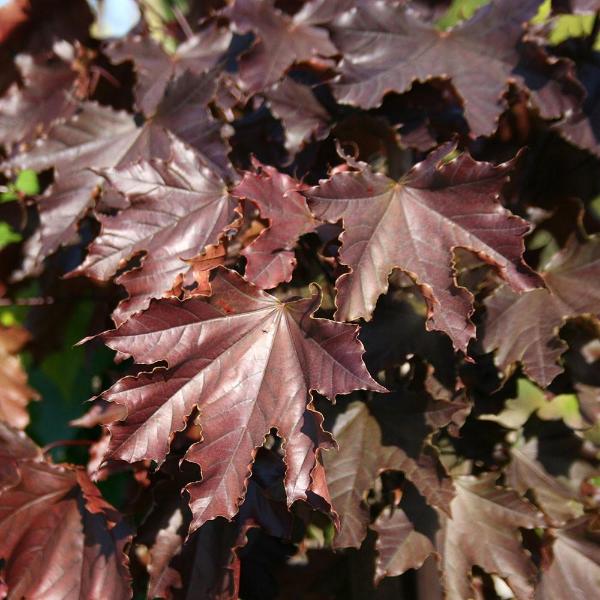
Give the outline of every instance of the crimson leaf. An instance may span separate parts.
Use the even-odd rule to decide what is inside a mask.
[[[103,597],[128,600],[131,596],[127,563],[123,550],[128,540],[117,512],[103,498],[81,469],[54,465],[43,460],[40,455],[34,455],[26,448],[22,451],[24,440],[14,439],[17,433],[3,428],[1,454],[18,460],[12,473],[0,472],[0,558],[4,560],[3,577],[11,598],[52,598],[69,599]]]
[[[152,115],[162,98],[169,81],[188,71],[198,76],[213,67],[222,58],[230,43],[232,36],[231,32],[219,27],[213,23],[205,29],[193,35],[185,42],[178,46],[174,53],[169,54],[156,42],[147,36],[136,35],[116,42],[108,47],[105,51],[115,64],[128,60],[134,60],[137,81],[135,88],[136,102],[139,108],[148,116]]]
[[[206,108],[215,90],[216,84],[211,74],[196,77],[185,73],[167,88],[165,95],[154,116],[139,128],[131,115],[92,103],[83,103],[78,113],[70,120],[52,128],[45,139],[39,141],[31,151],[16,156],[1,165],[3,169],[32,169],[37,171],[55,167],[55,182],[48,194],[40,203],[40,216],[41,226],[38,234],[29,240],[24,271],[29,273],[39,270],[42,260],[61,245],[69,243],[76,234],[78,223],[90,207],[94,190],[102,183],[102,177],[90,169],[119,168],[145,158],[169,158],[170,140],[166,130],[170,130],[183,140],[201,149],[208,162],[223,173],[229,171],[226,156],[227,149],[220,135],[220,127],[212,118]]]
[[[563,370],[556,362],[567,347],[557,336],[559,328],[568,318],[588,313],[599,314],[600,300],[600,287],[597,283],[600,279],[600,237],[594,236],[582,244],[573,238],[565,249],[556,254],[547,266],[543,274],[547,289],[534,290],[519,296],[503,286],[486,299],[487,315],[484,339],[484,345],[488,351],[496,350],[495,359],[498,366],[504,370],[517,361],[522,362],[524,371],[533,379],[543,386],[547,385]],[[580,288],[580,281],[586,281],[586,288]]]
[[[559,117],[570,104],[556,99],[561,93],[560,84],[556,90],[555,83],[547,80],[535,64],[531,65],[521,53],[520,45],[523,34],[523,23],[535,15],[540,0],[492,0],[471,18],[448,31],[442,31],[420,20],[408,4],[391,2],[358,3],[356,7],[340,16],[334,24],[332,38],[344,57],[339,66],[341,77],[334,87],[338,101],[369,108],[379,105],[387,91],[405,92],[416,80],[425,81],[435,77],[449,79],[463,100],[466,119],[475,135],[490,135],[496,128],[498,118],[504,108],[501,98],[510,81],[515,81],[524,87],[531,86],[531,94],[545,118]]]
[[[342,221],[344,229],[339,260],[351,270],[337,280],[337,318],[346,320],[369,319],[379,296],[387,290],[389,273],[397,267],[409,274],[421,288],[429,307],[428,328],[443,331],[449,335],[457,349],[465,351],[476,330],[468,317],[473,311],[471,293],[456,284],[453,271],[453,250],[458,247],[470,250],[495,267],[516,291],[521,292],[542,285],[542,280],[522,262],[523,237],[529,228],[526,222],[511,214],[498,203],[497,198],[511,164],[497,166],[473,160],[467,153],[445,163],[441,160],[452,150],[452,146],[442,146],[413,168],[398,182],[372,172],[365,164],[358,172],[341,172],[307,192],[312,210],[317,217],[330,222]]]
[[[300,236],[313,230],[317,226],[317,222],[307,206],[305,198],[298,192],[306,186],[268,166],[264,166],[255,161],[255,172],[246,172],[243,179],[232,192],[236,197],[251,200],[258,208],[261,218],[269,220],[269,226],[249,245],[241,252],[247,261],[245,275],[247,279],[262,289],[275,288],[279,283],[290,281],[296,262],[293,249]]]
[[[172,434],[184,428],[187,417],[196,406],[200,409],[203,439],[188,450],[187,458],[202,467],[202,482],[190,488],[194,528],[218,516],[233,517],[243,497],[254,453],[273,426],[286,441],[287,480],[293,481],[308,468],[305,462],[306,446],[313,447],[320,439],[306,439],[312,428],[306,417],[314,414],[310,406],[310,391],[314,390],[330,398],[357,389],[384,390],[369,375],[361,360],[362,346],[357,340],[355,327],[312,317],[320,302],[320,294],[316,293],[313,298],[281,302],[250,285],[233,272],[220,268],[212,283],[213,295],[206,301],[194,299],[183,302],[168,300],[155,301],[146,312],[134,316],[118,329],[101,335],[110,347],[147,365],[164,359],[170,366],[123,379],[105,392],[104,398],[127,406],[128,418],[110,425],[111,439],[107,456],[130,461],[149,459],[161,462],[167,453]],[[294,451],[298,444],[303,448],[298,461]]]
[[[235,0],[232,6],[227,9],[226,14],[240,32],[255,31],[259,39],[250,50],[240,60],[240,80],[249,91],[256,92],[276,82],[293,63],[335,55],[337,50],[330,40],[326,30],[317,26],[321,21],[318,14],[313,12],[313,8],[323,4],[322,0],[309,0],[303,10],[291,17],[273,7],[273,0]]]
[[[184,261],[200,254],[208,245],[217,243],[222,232],[234,219],[235,202],[228,193],[226,185],[216,172],[210,169],[200,154],[170,135],[169,160],[153,159],[147,160],[125,167],[105,170],[103,174],[113,187],[125,196],[128,206],[116,216],[99,216],[103,231],[92,243],[85,261],[75,272],[106,281],[131,258],[140,253],[145,253],[141,267],[127,272],[116,280],[129,291],[130,297],[121,303],[112,316],[119,325],[130,315],[147,307],[151,298],[160,298],[173,287],[178,277],[185,276],[192,268]]]

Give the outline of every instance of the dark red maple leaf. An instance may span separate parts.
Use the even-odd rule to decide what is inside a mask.
[[[498,366],[504,370],[517,361],[522,363],[525,373],[541,385],[546,386],[564,369],[556,363],[567,347],[557,336],[559,329],[566,319],[583,314],[600,314],[600,236],[595,236],[582,243],[575,238],[571,239],[566,248],[555,255],[542,273],[547,289],[534,290],[519,296],[503,285],[486,299],[487,316],[483,342],[487,351],[496,350],[495,359]],[[587,282],[585,287],[579,286],[582,281]]]
[[[461,404],[434,400],[407,393],[398,393],[375,398],[367,403],[358,401],[350,404],[336,419],[333,433],[340,450],[324,453],[324,464],[333,508],[340,517],[341,526],[333,544],[338,547],[359,547],[366,534],[370,515],[362,500],[381,472],[388,470],[402,471],[414,484],[431,505],[448,511],[454,494],[452,483],[426,441],[427,436],[450,422],[453,414],[462,408]]]
[[[240,253],[247,259],[245,277],[250,281],[262,289],[272,289],[280,283],[290,281],[296,262],[293,249],[301,235],[314,230],[318,223],[310,211],[303,195],[298,191],[307,188],[303,184],[269,166],[261,165],[258,161],[254,161],[255,172],[246,172],[243,179],[232,192],[236,197],[250,200],[256,205],[261,217],[269,221],[269,225]]]
[[[42,260],[63,245],[72,241],[77,232],[77,224],[93,203],[93,194],[104,179],[93,170],[123,167],[145,158],[169,158],[170,140],[167,130],[194,147],[199,148],[209,165],[221,172],[228,173],[227,148],[220,134],[221,127],[211,116],[206,107],[214,94],[216,83],[211,73],[199,76],[185,73],[166,88],[165,95],[154,116],[138,127],[132,116],[91,102],[83,103],[74,117],[66,122],[55,125],[44,139],[40,140],[32,150],[18,155],[0,165],[4,169],[32,169],[37,171],[55,167],[55,183],[39,203],[41,227],[27,243],[24,273],[29,274],[40,269]]]
[[[426,559],[435,552],[433,545],[429,539],[421,533],[416,531],[405,513],[397,507],[391,514],[382,513],[371,527],[378,535],[376,546],[377,557],[375,568],[375,584],[379,583],[384,577],[396,576],[400,575],[409,569],[419,569]]]
[[[600,552],[598,531],[594,529],[590,517],[585,516],[572,522],[566,527],[553,532],[551,563],[543,569],[541,579],[536,589],[535,600],[549,600],[563,596],[568,597],[575,592],[582,597],[595,596],[600,578]]]
[[[271,87],[264,93],[271,111],[275,117],[281,120],[284,126],[285,140],[286,149],[292,154],[298,152],[313,136],[317,141],[326,138],[329,132],[329,125],[330,117],[328,112],[318,101],[309,86],[298,83],[289,77],[285,78]]]
[[[389,276],[394,268],[401,268],[419,285],[429,307],[427,327],[447,332],[456,348],[465,351],[476,330],[468,317],[473,313],[471,292],[456,284],[453,269],[453,250],[458,247],[468,249],[496,268],[516,291],[520,292],[544,285],[541,279],[522,262],[523,238],[530,225],[503,208],[497,200],[500,189],[511,167],[510,162],[498,166],[473,160],[466,152],[447,163],[441,161],[454,147],[446,145],[433,152],[422,162],[416,165],[398,183],[362,164],[359,171],[339,173],[306,192],[311,209],[316,216],[328,222],[342,221],[344,232],[341,237],[340,262],[351,269],[337,280],[336,317],[343,320],[370,319],[378,297],[387,290]]]
[[[577,75],[585,89],[586,95],[585,100],[580,108],[571,112],[565,119],[554,126],[565,139],[576,146],[587,150],[596,156],[600,157],[600,67],[598,61],[598,52],[583,60],[579,60]]]
[[[148,593],[150,597],[170,598],[191,595],[202,598],[237,599],[239,595],[240,563],[239,551],[246,546],[250,529],[260,528],[270,535],[282,538],[289,538],[292,531],[292,516],[287,509],[282,483],[285,467],[281,458],[274,452],[261,448],[257,454],[252,469],[253,473],[248,482],[247,494],[238,514],[229,522],[221,518],[209,521],[188,537],[191,514],[181,490],[182,482],[181,472],[172,481],[160,482],[156,487],[154,507],[141,527],[142,534],[139,542],[146,542],[149,556],[148,570],[150,575]]]
[[[54,598],[66,599],[111,597],[117,600],[131,598],[131,591],[124,547],[128,539],[118,514],[101,496],[82,469],[54,465],[43,460],[28,441],[16,433],[2,427],[0,457],[14,460],[12,471],[0,470],[0,556],[3,560],[2,579],[7,586],[9,598]]]
[[[331,42],[327,31],[319,26],[324,18],[322,11],[323,0],[309,0],[301,11],[291,17],[275,8],[273,0],[237,0],[224,12],[231,20],[236,29],[241,32],[254,31],[259,39],[248,52],[240,58],[240,80],[248,91],[253,92],[261,90],[277,81],[293,63],[307,61],[337,54],[337,49]]]
[[[121,303],[112,315],[118,325],[135,312],[147,308],[151,298],[160,298],[170,291],[179,277],[191,276],[191,266],[184,261],[198,256],[209,245],[217,243],[222,233],[234,219],[235,200],[230,196],[225,183],[215,170],[211,170],[199,152],[187,146],[173,136],[169,136],[168,161],[155,158],[124,167],[105,170],[102,174],[126,199],[127,207],[115,216],[98,216],[103,230],[91,245],[86,260],[73,274],[84,274],[102,280],[108,280],[135,255],[144,253],[141,266],[119,276],[117,282],[124,285],[130,297]]]
[[[314,390],[330,398],[358,389],[384,390],[369,375],[361,359],[362,346],[356,338],[356,327],[312,317],[320,302],[320,294],[316,292],[313,298],[281,302],[247,283],[235,273],[219,267],[212,283],[213,295],[206,301],[200,299],[155,301],[146,312],[132,317],[118,329],[101,335],[107,345],[125,355],[132,355],[138,363],[167,362],[169,368],[124,378],[103,394],[104,398],[127,406],[128,418],[110,425],[111,439],[107,457],[133,461],[149,459],[161,462],[167,454],[172,434],[184,428],[187,417],[195,407],[199,407],[203,441],[191,446],[185,458],[202,466],[202,482],[189,487],[195,528],[218,516],[233,517],[245,492],[246,482],[254,454],[271,428],[275,427],[286,442],[287,479],[293,483],[303,473],[310,472],[314,465],[306,465],[305,455],[322,440],[308,438],[312,426],[305,427],[307,411],[312,414],[309,391]],[[293,452],[300,443],[303,449],[298,458]]]
[[[29,333],[22,327],[14,326],[12,327],[0,327],[0,420],[18,429],[23,429],[29,424],[29,416],[27,410],[27,405],[32,400],[40,397],[27,383],[27,375],[17,354],[29,339]]]
[[[341,16],[333,23],[332,38],[343,56],[339,69],[341,76],[333,88],[339,101],[367,108],[378,106],[388,91],[406,92],[415,81],[425,81],[436,77],[449,79],[463,101],[466,118],[474,135],[489,135],[496,129],[498,118],[505,108],[502,98],[510,80],[530,90],[532,98],[545,118],[557,118],[571,105],[571,100],[561,98],[561,85],[545,77],[543,71],[522,52],[523,24],[536,14],[539,0],[492,0],[471,18],[448,31],[439,31],[434,25],[422,22],[407,3],[363,2]]]
[[[21,55],[16,57],[15,62],[21,75],[22,85],[13,84],[0,100],[0,139],[7,145],[17,142],[29,142],[44,131],[57,119],[69,118],[77,110],[77,90],[75,84],[79,75],[72,67],[72,63],[75,59],[75,49],[69,43],[55,44],[55,54],[49,59],[40,59],[30,55]]]
[[[441,557],[442,579],[447,599],[456,600],[474,597],[469,577],[473,566],[478,565],[490,574],[497,574],[505,579],[518,600],[526,600],[532,597],[535,572],[533,562],[521,545],[519,528],[531,529],[545,526],[543,516],[534,507],[511,490],[495,486],[497,475],[489,473],[481,477],[463,476],[455,479],[456,495],[451,505],[452,517],[440,513],[441,527],[436,539],[436,548]],[[476,523],[476,536],[473,528]]]
[[[135,97],[137,105],[147,116],[151,116],[161,101],[169,81],[187,71],[199,75],[215,66],[224,55],[231,41],[232,33],[216,24],[211,25],[196,33],[176,48],[174,53],[169,54],[155,41],[147,35],[137,35],[117,41],[106,48],[105,52],[113,62],[118,63],[128,60],[134,61],[136,75]]]

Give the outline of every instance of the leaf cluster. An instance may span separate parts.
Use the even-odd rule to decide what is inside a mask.
[[[0,596],[10,598],[449,598],[567,599],[596,597],[600,582],[600,117],[600,8],[594,0],[411,0],[224,0],[139,3],[140,20],[124,38],[101,38],[88,3],[26,0],[0,8],[0,567]]]

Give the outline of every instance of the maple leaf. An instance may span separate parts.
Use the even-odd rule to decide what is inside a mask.
[[[427,438],[431,433],[450,422],[452,415],[461,406],[404,393],[386,395],[366,403],[357,401],[350,404],[338,415],[332,431],[340,450],[323,453],[323,460],[333,509],[340,517],[341,527],[334,540],[334,547],[359,547],[367,532],[369,513],[362,501],[365,495],[381,472],[388,470],[402,471],[432,505],[448,511],[454,493],[451,481],[446,475],[440,463],[427,446]]]
[[[326,30],[317,26],[323,22],[319,10],[322,0],[309,0],[300,12],[291,17],[274,7],[273,0],[235,0],[234,4],[224,11],[225,15],[230,18],[237,31],[242,32],[254,31],[259,39],[253,46],[239,61],[241,83],[249,92],[256,92],[276,82],[293,63],[307,61],[337,54],[337,49],[331,42]]]
[[[540,0],[494,0],[477,11],[471,19],[458,24],[449,31],[441,31],[433,25],[422,21],[406,3],[366,2],[341,15],[333,24],[332,39],[344,57],[338,67],[341,76],[333,88],[338,101],[368,108],[378,106],[387,92],[394,91],[401,93],[407,91],[415,81],[426,81],[433,78],[450,79],[457,92],[463,99],[465,116],[474,135],[489,135],[496,129],[498,116],[505,110],[501,95],[507,90],[509,79],[530,90],[530,94],[545,118],[559,117],[569,102],[560,101],[561,86],[545,78],[543,70],[525,60],[522,51],[523,24],[535,15]]]
[[[194,258],[208,246],[217,243],[222,233],[233,220],[236,202],[229,194],[225,183],[218,174],[210,168],[197,151],[170,135],[169,160],[151,159],[120,168],[104,170],[103,175],[114,188],[126,197],[127,207],[115,216],[98,216],[102,226],[101,233],[90,246],[87,258],[72,274],[82,274],[105,281],[109,279],[130,259],[140,253],[145,253],[140,268],[128,271],[117,278],[117,282],[125,287],[130,297],[122,302],[113,314],[116,323],[120,324],[135,312],[147,308],[151,298],[160,298],[172,288],[178,277],[184,276],[191,268],[184,260]]]
[[[483,341],[486,351],[496,350],[495,361],[499,368],[504,370],[517,361],[522,363],[525,373],[542,386],[546,386],[564,369],[556,363],[567,346],[557,336],[559,329],[566,319],[583,314],[600,314],[600,287],[597,283],[600,279],[600,236],[593,236],[582,243],[573,237],[563,250],[555,254],[542,273],[547,289],[534,290],[518,296],[503,285],[485,300],[487,315]],[[585,288],[580,285],[581,281],[587,282]]]
[[[552,562],[547,568],[542,570],[542,574],[540,582],[536,589],[535,600],[550,600],[555,598],[582,597],[580,598],[595,597],[600,583],[600,549],[598,543],[598,533],[590,530],[591,523],[589,517],[583,517],[574,521],[564,528],[553,532],[552,555]]]
[[[597,63],[597,58],[593,57],[585,61],[579,61],[577,72],[578,79],[585,88],[586,96],[582,106],[577,110],[572,111],[564,120],[554,125],[554,128],[558,130],[561,136],[577,147],[586,149],[596,156],[600,157],[600,68]]]
[[[451,504],[452,518],[438,512],[442,525],[436,539],[436,547],[441,557],[442,579],[448,600],[460,600],[473,597],[469,576],[472,567],[476,565],[491,574],[496,574],[505,579],[518,600],[531,598],[533,593],[534,565],[521,545],[518,528],[530,529],[544,526],[544,520],[541,514],[531,505],[512,491],[494,486],[497,475],[489,473],[478,478],[471,476],[462,476],[455,479],[456,494]]]
[[[44,139],[38,141],[32,150],[16,156],[0,165],[1,169],[32,169],[37,171],[55,167],[55,183],[39,203],[40,229],[27,243],[24,270],[26,274],[39,270],[42,260],[62,245],[70,242],[76,234],[78,222],[88,211],[92,203],[94,192],[104,179],[93,170],[123,167],[144,158],[169,158],[170,140],[167,130],[201,151],[209,165],[221,172],[228,172],[227,149],[220,135],[221,126],[211,117],[206,107],[215,90],[216,83],[210,73],[198,77],[185,73],[167,87],[165,95],[154,116],[138,127],[132,115],[90,102],[82,103],[77,114],[66,122],[55,125]]]
[[[262,289],[275,288],[280,282],[290,282],[296,263],[293,249],[300,236],[314,230],[318,223],[308,208],[306,200],[298,191],[305,188],[303,184],[269,166],[262,165],[255,159],[254,164],[255,172],[246,172],[243,179],[232,191],[234,196],[252,201],[257,207],[261,217],[269,221],[268,227],[262,230],[258,237],[240,253],[247,259],[245,277],[250,281]]]
[[[106,48],[105,52],[115,64],[132,59],[135,65],[136,77],[135,94],[137,106],[148,116],[152,115],[162,98],[169,81],[187,71],[199,75],[215,66],[224,55],[232,39],[232,33],[214,23],[203,30],[196,33],[177,47],[174,53],[166,53],[161,45],[147,35],[135,35],[115,42]]]
[[[24,369],[17,354],[28,340],[30,336],[24,328],[13,326],[13,327],[0,327],[0,420],[18,429],[24,429],[29,423],[29,416],[27,410],[28,403],[39,398],[38,393],[27,385],[27,374]]]
[[[185,474],[180,470],[169,480],[160,482],[155,488],[153,509],[141,526],[141,535],[137,541],[148,547],[149,597],[171,598],[193,593],[204,598],[239,598],[240,559],[237,552],[247,544],[248,531],[259,527],[272,536],[288,539],[292,530],[292,515],[287,509],[282,483],[285,467],[281,458],[272,451],[260,448],[254,461],[246,497],[238,513],[230,523],[220,518],[208,522],[188,537],[187,534],[192,517],[189,507],[181,493],[181,488],[185,481]],[[173,593],[175,589],[181,590],[178,595]]]
[[[19,55],[14,59],[21,76],[23,85],[13,84],[0,100],[0,138],[6,146],[16,142],[29,142],[57,119],[70,117],[77,110],[77,91],[75,86],[77,74],[70,64],[75,60],[74,48],[64,41],[62,44],[55,44],[55,54],[51,59],[42,60],[31,55]]]
[[[282,121],[284,127],[285,141],[285,148],[292,154],[297,153],[307,141],[313,137],[317,140],[325,139],[329,132],[329,125],[330,117],[328,112],[318,101],[309,86],[298,83],[289,77],[285,78],[268,89],[265,94],[269,107],[273,115]]]
[[[574,492],[567,487],[564,483],[549,475],[537,459],[538,449],[538,442],[534,437],[531,441],[514,446],[511,450],[511,461],[505,471],[508,485],[523,495],[529,490],[533,492],[536,502],[547,516],[551,519],[551,523],[557,527],[583,515],[583,506]]]
[[[446,163],[440,162],[454,146],[445,144],[415,166],[398,182],[373,172],[363,163],[359,171],[339,173],[306,192],[311,209],[317,217],[330,222],[342,220],[344,231],[341,237],[340,262],[351,269],[337,280],[336,317],[344,320],[369,319],[379,296],[388,289],[388,276],[394,268],[401,268],[420,286],[429,308],[428,328],[444,331],[452,340],[455,348],[465,351],[476,330],[468,317],[473,311],[471,293],[456,284],[453,272],[453,250],[458,247],[468,249],[496,268],[515,290],[520,292],[542,285],[542,280],[522,262],[523,238],[530,225],[503,208],[496,200],[511,164],[496,166],[474,160],[466,153]]]
[[[416,531],[405,513],[397,507],[391,514],[382,513],[371,527],[378,535],[375,548],[377,552],[376,564],[375,583],[379,583],[383,578],[400,575],[409,569],[419,569],[424,562],[435,550],[429,539],[424,535]]]
[[[196,406],[200,409],[203,442],[192,445],[185,458],[201,465],[203,481],[189,488],[194,519],[193,528],[218,516],[233,517],[243,496],[252,456],[273,426],[290,447],[286,457],[294,450],[290,437],[302,436],[306,410],[311,412],[309,391],[314,390],[330,398],[358,389],[385,390],[369,377],[361,358],[362,346],[356,338],[357,327],[311,317],[320,304],[320,292],[311,298],[281,302],[250,285],[235,273],[219,267],[212,283],[213,295],[206,301],[194,298],[183,302],[172,300],[154,301],[148,310],[132,317],[118,329],[101,335],[107,345],[125,355],[132,355],[138,363],[150,364],[164,360],[168,367],[120,380],[102,396],[127,407],[128,417],[110,426],[111,440],[107,456],[132,462],[145,459],[161,462],[167,454],[172,433],[183,429],[187,417]],[[293,461],[288,468],[295,469]]]
[[[2,578],[7,585],[10,598],[43,598],[54,597],[64,599],[104,597],[127,599],[131,597],[127,562],[123,549],[128,540],[117,512],[106,502],[81,469],[54,465],[44,461],[40,454],[34,455],[29,444],[15,432],[4,429],[0,438],[2,445],[0,453],[18,459],[13,473],[6,477],[6,470],[0,471],[0,557],[4,561]]]

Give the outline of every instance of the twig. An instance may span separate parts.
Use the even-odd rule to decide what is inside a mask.
[[[57,447],[66,446],[90,446],[96,442],[93,440],[58,440],[48,444],[42,448],[42,453],[47,454],[51,450]]]
[[[172,10],[180,27],[188,39],[190,39],[195,35],[185,16],[177,5],[172,6]]]
[[[36,306],[54,304],[56,298],[50,297],[34,297],[30,298],[18,298],[14,299],[6,298],[0,298],[0,306]]]

